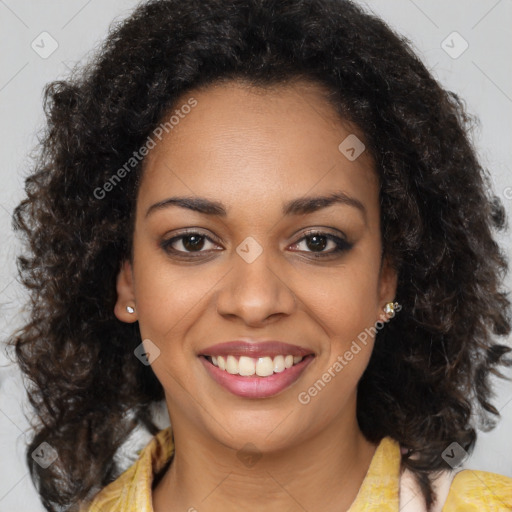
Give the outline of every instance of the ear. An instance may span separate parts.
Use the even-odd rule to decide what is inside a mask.
[[[137,312],[135,302],[135,296],[133,284],[133,276],[132,267],[129,261],[124,261],[117,277],[116,290],[117,288],[117,300],[114,309],[115,316],[121,321],[128,323],[132,323],[137,321]],[[132,313],[129,312],[127,308],[133,309]]]
[[[379,290],[378,292],[379,296],[377,316],[378,320],[387,320],[388,318],[383,309],[388,302],[394,302],[397,288],[398,275],[396,270],[389,259],[385,258],[382,264],[379,280]]]

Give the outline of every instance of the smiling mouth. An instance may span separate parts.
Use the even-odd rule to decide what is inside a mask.
[[[229,374],[247,377],[268,377],[275,374],[280,373],[300,363],[304,359],[313,357],[313,353],[307,356],[294,356],[290,354],[282,354],[273,357],[267,356],[255,358],[246,356],[237,356],[233,355],[221,356],[212,356],[202,355],[206,360],[214,366]]]

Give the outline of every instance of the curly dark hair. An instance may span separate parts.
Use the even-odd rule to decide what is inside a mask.
[[[492,428],[499,413],[492,404],[491,373],[503,377],[499,366],[510,365],[507,347],[495,339],[511,332],[510,301],[501,287],[508,263],[495,240],[494,230],[505,229],[505,211],[491,189],[489,176],[479,163],[469,135],[473,120],[456,94],[443,89],[412,50],[407,40],[394,33],[383,21],[346,0],[152,0],[139,5],[126,20],[116,22],[100,50],[66,80],[47,84],[43,101],[48,123],[25,188],[27,196],[14,211],[13,223],[27,244],[18,261],[21,280],[30,291],[30,321],[11,337],[18,362],[26,376],[29,399],[37,414],[36,432],[26,454],[31,474],[47,510],[71,509],[117,477],[121,471],[113,456],[135,427],[142,425],[154,434],[157,430],[151,414],[151,405],[163,399],[163,389],[150,368],[140,364],[132,351],[142,341],[136,324],[125,324],[115,318],[116,278],[122,262],[130,258],[135,201],[143,160],[99,200],[98,191],[132,156],[185,93],[222,81],[241,80],[259,88],[306,79],[328,91],[328,101],[340,116],[359,127],[375,162],[380,184],[382,250],[398,271],[397,299],[404,306],[397,318],[378,333],[369,364],[358,385],[357,415],[362,433],[374,443],[389,435],[410,450],[401,460],[417,477],[429,507],[435,502],[431,481],[446,465],[440,454],[454,440],[470,452],[475,444],[477,426]],[[58,450],[59,459],[44,471],[29,455],[44,440]]]

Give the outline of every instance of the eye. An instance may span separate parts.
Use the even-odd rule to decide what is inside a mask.
[[[203,234],[196,232],[188,232],[163,241],[160,244],[163,250],[169,253],[186,255],[194,253],[198,253],[207,252],[211,250],[217,250],[218,245],[209,237]]]
[[[194,232],[190,231],[162,241],[160,245],[164,251],[171,255],[179,257],[192,258],[198,257],[203,253],[222,250],[217,242],[208,236],[199,232]],[[340,254],[352,248],[352,245],[344,239],[333,234],[319,231],[314,231],[308,233],[289,247],[294,251],[310,253],[315,258],[327,257]]]
[[[300,251],[313,253],[313,256],[317,258],[330,256],[344,252],[352,248],[352,245],[344,239],[329,233],[315,231],[309,233],[291,246],[292,250],[296,250]]]

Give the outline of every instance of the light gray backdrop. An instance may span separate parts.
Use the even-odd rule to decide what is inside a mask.
[[[0,138],[1,142],[0,168],[0,334],[3,340],[22,319],[23,290],[16,281],[15,256],[17,243],[11,230],[10,217],[13,208],[23,195],[22,188],[28,162],[28,154],[37,142],[37,130],[42,127],[42,88],[47,82],[65,77],[71,67],[98,46],[112,20],[124,18],[138,2],[131,0],[44,0],[0,0]],[[505,0],[368,0],[362,3],[386,20],[390,25],[409,38],[424,61],[444,86],[458,93],[466,100],[469,111],[479,116],[482,124],[473,136],[483,164],[491,171],[496,193],[502,198],[512,218],[511,136],[512,132],[512,66],[511,49],[512,1]],[[28,474],[24,454],[30,415],[18,371],[10,364],[3,348],[0,352],[0,512],[37,512],[43,510]],[[480,434],[474,454],[464,465],[512,476],[512,388],[510,382],[498,381],[496,403],[504,419],[490,434]],[[509,236],[501,239],[508,253],[512,255],[512,245]],[[511,280],[509,276],[506,283],[510,290]]]

